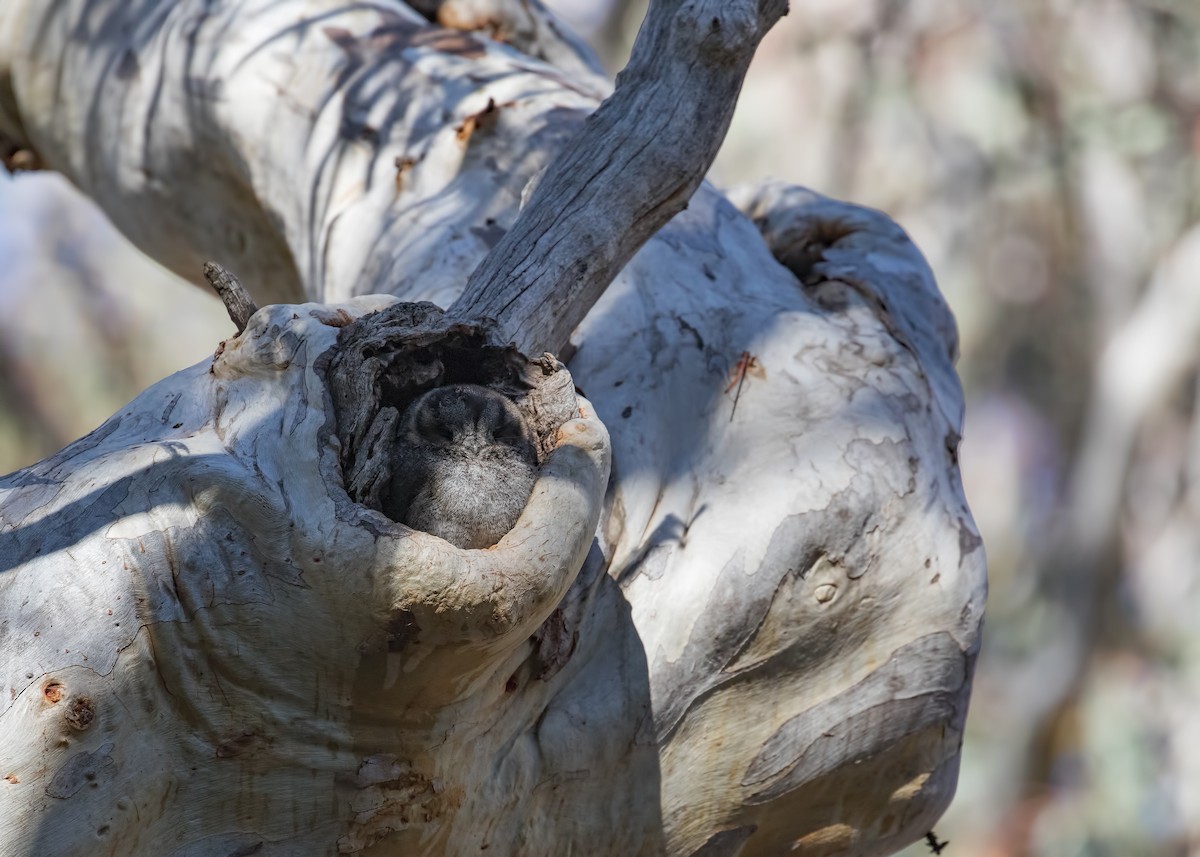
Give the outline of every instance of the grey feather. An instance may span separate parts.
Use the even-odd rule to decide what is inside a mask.
[[[434,534],[461,548],[478,549],[495,544],[513,527],[528,501],[536,475],[536,454],[533,436],[519,409],[510,399],[479,385],[459,384],[433,388],[412,402],[401,417],[392,462],[391,505],[400,511],[401,522],[414,529]]]

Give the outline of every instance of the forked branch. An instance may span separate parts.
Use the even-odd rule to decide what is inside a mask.
[[[639,34],[628,66],[618,77],[616,89],[548,168],[512,227],[474,272],[450,313],[463,318],[491,318],[527,354],[561,350],[571,333],[622,268],[653,234],[686,206],[710,166],[725,136],[748,65],[761,38],[787,10],[786,0],[654,0]]]

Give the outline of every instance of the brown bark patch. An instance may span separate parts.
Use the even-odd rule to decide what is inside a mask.
[[[90,727],[95,717],[95,705],[89,697],[76,697],[71,700],[67,707],[65,719],[69,726],[78,731],[84,731]]]

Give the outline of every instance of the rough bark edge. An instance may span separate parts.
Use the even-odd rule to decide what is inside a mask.
[[[491,318],[525,353],[557,352],[621,268],[648,239],[687,204],[714,159],[728,127],[745,72],[761,38],[787,9],[786,0],[690,0],[659,0],[651,5],[627,67],[618,77],[616,89],[547,169],[512,228],[473,273],[451,312],[463,318]]]

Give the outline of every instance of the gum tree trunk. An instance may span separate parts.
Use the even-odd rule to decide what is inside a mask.
[[[243,329],[206,361],[154,385],[85,439],[0,482],[0,840],[11,855],[613,854],[887,854],[923,836],[952,798],[985,594],[984,556],[959,483],[956,454],[961,417],[954,324],[918,251],[886,216],[780,185],[738,193],[739,207],[701,180],[720,144],[753,47],[785,8],[775,0],[655,1],[613,93],[586,52],[538,3],[156,0],[8,0],[0,6],[0,135],[9,164],[40,164],[68,175],[150,256],[199,283],[208,259],[236,272],[255,304],[227,302]],[[539,431],[540,476],[518,525],[492,549],[465,551],[390,520],[385,492],[397,414],[419,389],[465,379],[508,388]]]

